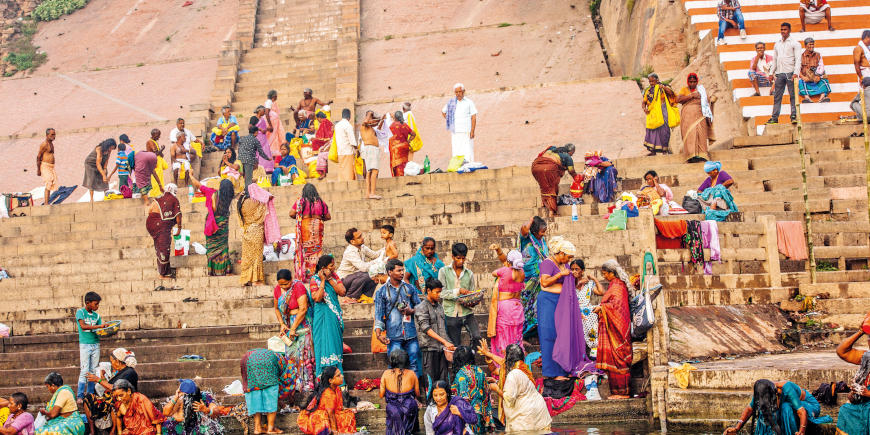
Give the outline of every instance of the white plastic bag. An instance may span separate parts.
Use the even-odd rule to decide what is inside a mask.
[[[174,244],[174,256],[184,256],[188,255],[189,250],[190,246],[190,235],[191,231],[188,229],[181,229],[179,234],[173,236]]]
[[[593,401],[602,400],[602,399],[598,390],[598,379],[597,375],[588,375],[584,380],[586,391],[585,395],[587,400]]]
[[[41,427],[45,425],[46,421],[45,415],[39,414],[38,415],[34,421],[33,426],[35,430],[39,430]]]
[[[279,261],[278,255],[276,253],[272,245],[264,245],[263,250],[264,261],[268,262],[272,262]]]
[[[285,235],[281,237],[282,243],[279,249],[276,253],[279,261],[289,261],[294,260],[295,256],[296,246],[296,237],[295,233],[291,233]]]
[[[413,161],[409,161],[406,165],[404,171],[404,175],[413,176],[419,175],[422,170],[423,169],[421,165]]]
[[[111,377],[112,373],[112,368],[110,362],[99,362],[95,375],[99,377],[107,379]],[[106,390],[103,386],[96,382],[95,387],[95,391],[98,396],[102,396]]]
[[[231,384],[227,385],[222,391],[228,395],[240,395],[244,394],[243,386],[240,380],[234,380]]]
[[[9,337],[10,335],[10,327],[4,324],[0,323],[0,337]]]
[[[205,247],[199,243],[197,242],[192,242],[191,245],[196,253],[196,254],[201,255],[206,255],[207,251]]]

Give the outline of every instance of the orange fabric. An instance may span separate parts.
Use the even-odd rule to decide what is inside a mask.
[[[776,223],[777,237],[777,243],[778,251],[790,259],[795,260],[806,260],[808,257],[808,251],[802,222],[796,221],[784,221]]]
[[[631,320],[629,305],[629,297],[626,285],[619,278],[614,278],[609,284],[608,288],[602,299],[600,306],[602,310],[599,315],[599,341],[596,368],[618,374],[628,374],[632,363]]]
[[[297,419],[297,424],[300,430],[306,434],[311,435],[334,432],[337,433],[356,433],[356,427],[355,414],[353,409],[343,409],[343,403],[341,391],[337,387],[325,390],[322,395],[320,402],[316,410],[312,411],[308,409],[301,411]],[[337,428],[330,428],[328,411],[334,412]]]
[[[663,237],[673,239],[683,237],[687,231],[687,224],[685,220],[675,221],[662,221],[655,219],[655,225],[659,233]]]
[[[123,422],[123,435],[149,435],[156,434],[156,429],[155,425],[163,422],[164,418],[162,414],[147,397],[138,392],[132,394],[132,399],[131,403],[122,416]]]

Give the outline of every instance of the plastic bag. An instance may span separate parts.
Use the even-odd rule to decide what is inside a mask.
[[[10,335],[10,331],[11,331],[10,327],[4,324],[0,323],[0,337],[9,337]]]
[[[35,430],[38,430],[46,424],[46,420],[45,416],[40,413],[36,418],[34,421],[33,426]]]
[[[222,391],[228,395],[240,395],[244,394],[243,386],[240,380],[234,380],[231,384],[227,385]]]
[[[461,167],[464,162],[464,156],[453,156],[450,160],[448,165],[447,172],[455,172]]]
[[[364,160],[360,157],[356,157],[354,162],[354,166],[355,172],[358,175],[364,176],[366,170]]]
[[[584,380],[586,391],[585,395],[587,400],[593,401],[602,400],[602,399],[598,390],[598,375],[588,375]]]
[[[333,162],[338,164],[337,143],[334,134],[333,136],[328,155],[328,160]]]
[[[274,247],[271,245],[264,245],[263,250],[264,262],[274,262],[279,261],[279,258],[275,251]]]
[[[206,255],[207,251],[205,247],[199,243],[198,242],[194,242],[191,244],[196,254],[201,255]]]
[[[377,337],[375,332],[373,329],[371,337],[371,353],[382,353],[387,351],[387,346],[380,341]]]
[[[190,230],[186,229],[181,229],[179,234],[173,236],[174,244],[174,256],[184,256],[188,255],[189,250],[190,246]]]
[[[698,214],[702,213],[702,208],[700,203],[697,199],[693,199],[690,195],[686,195],[682,202],[682,208],[686,210],[688,214]]]
[[[608,222],[605,230],[610,231],[625,230],[627,221],[627,211],[620,209],[618,210],[614,210],[608,219]]]
[[[645,338],[647,333],[655,324],[655,314],[652,306],[652,302],[661,290],[661,286],[658,279],[652,254],[647,251],[644,256],[643,265],[643,274],[640,292],[630,302],[630,311],[632,319],[631,330],[632,340],[641,341]],[[649,266],[651,267],[651,271],[647,272]]]
[[[99,362],[95,375],[102,378],[111,378],[112,372],[111,363],[107,362]],[[102,396],[106,390],[103,386],[96,382],[95,387],[95,391],[98,396]]]
[[[404,175],[411,176],[415,176],[421,174],[422,168],[417,162],[409,161],[406,165],[404,171]]]

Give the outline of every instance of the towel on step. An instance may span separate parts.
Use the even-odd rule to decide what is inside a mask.
[[[808,252],[803,225],[801,221],[783,221],[776,223],[777,239],[777,243],[778,251],[790,259],[795,260],[804,260],[808,259]]]

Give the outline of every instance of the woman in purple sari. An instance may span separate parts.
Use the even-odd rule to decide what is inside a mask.
[[[439,380],[434,385],[432,392],[432,401],[424,416],[426,435],[463,435],[467,426],[477,423],[478,418],[470,404],[464,399],[458,396],[451,397],[448,385],[445,381]]]
[[[416,432],[415,428],[418,424],[418,406],[416,398],[419,394],[419,383],[414,371],[409,369],[409,355],[402,348],[398,348],[389,354],[390,368],[383,373],[380,383],[380,397],[384,398],[386,403],[386,435],[404,435]]]
[[[257,153],[258,165],[263,167],[266,172],[270,174],[274,171],[274,161],[271,159],[272,153],[267,136],[268,123],[265,115],[266,111],[265,106],[259,106],[256,110],[256,117],[259,119],[256,125],[258,129],[257,138],[263,151],[266,156],[270,156],[270,159],[265,159]]]

